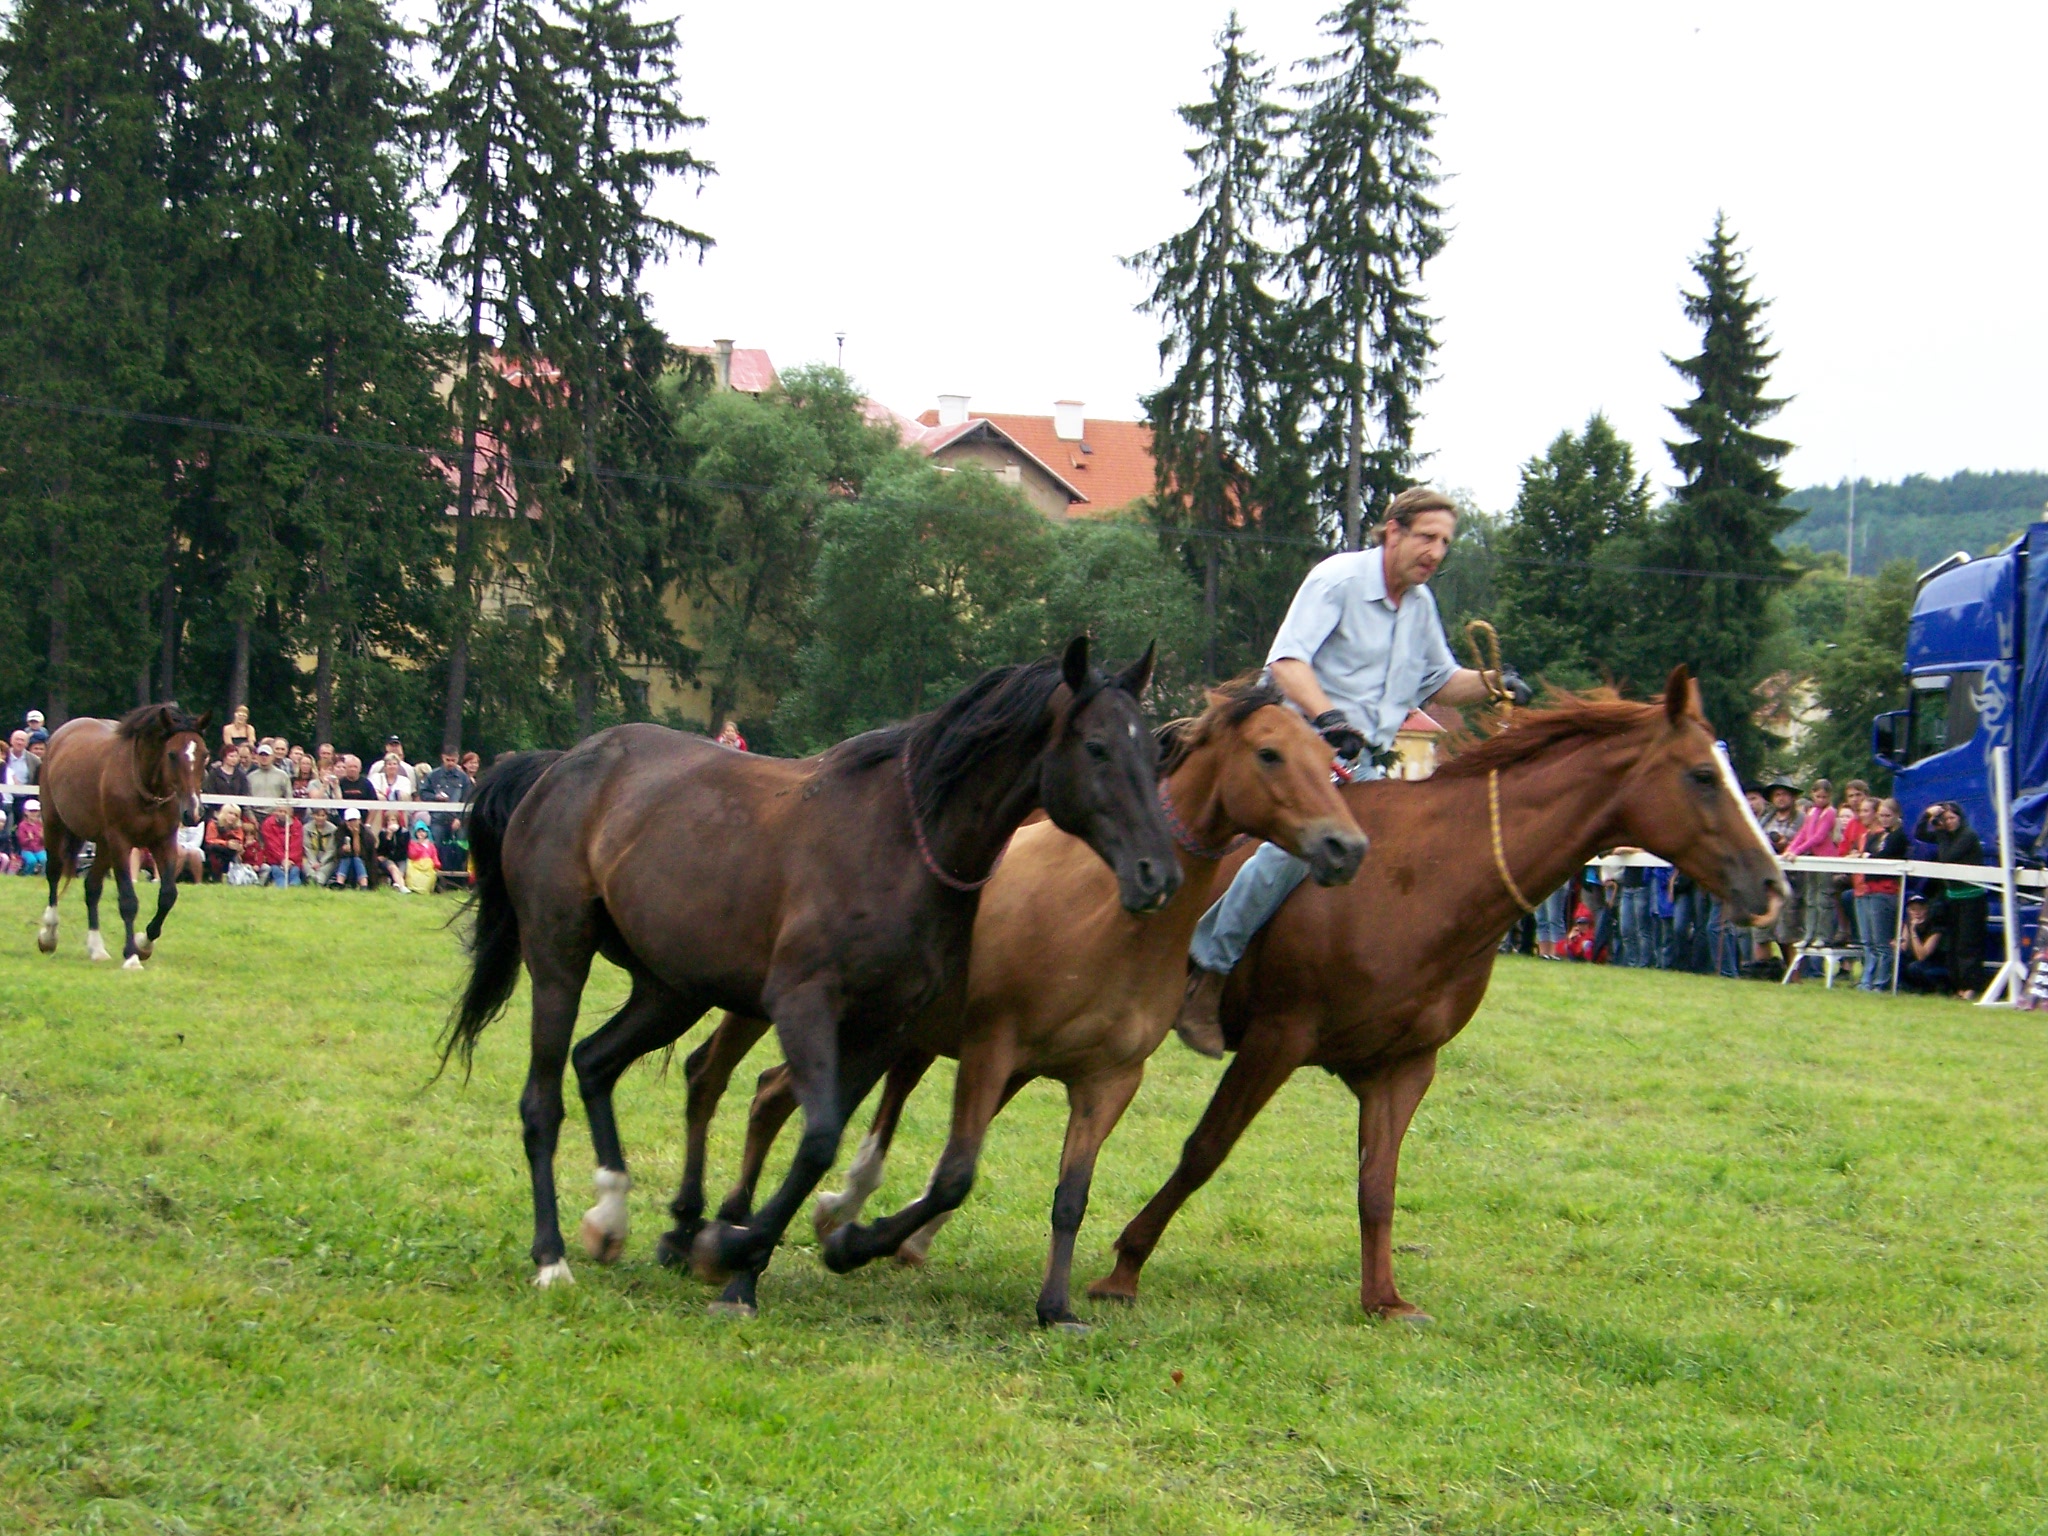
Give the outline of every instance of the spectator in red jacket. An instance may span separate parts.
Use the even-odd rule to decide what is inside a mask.
[[[304,853],[303,829],[288,809],[281,807],[264,816],[261,829],[265,881],[278,887],[300,885],[303,880],[301,865]]]

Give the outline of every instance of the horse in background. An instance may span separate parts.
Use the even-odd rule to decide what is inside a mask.
[[[616,1258],[626,1241],[628,1174],[611,1101],[616,1081],[630,1063],[673,1042],[713,1007],[773,1020],[806,1128],[783,1187],[741,1226],[681,1210],[658,1254],[718,1281],[764,1269],[790,1218],[834,1160],[846,1118],[907,1044],[920,1015],[958,1007],[980,895],[1014,830],[1039,807],[1114,870],[1120,904],[1130,913],[1157,911],[1182,883],[1173,840],[1157,798],[1156,753],[1137,706],[1152,669],[1152,652],[1114,678],[1093,668],[1084,636],[1059,659],[993,669],[929,715],[845,741],[818,758],[792,761],[739,754],[700,737],[646,725],[615,726],[565,754],[528,754],[498,763],[479,785],[470,820],[477,900],[472,972],[445,1047],[464,1056],[510,995],[522,963],[532,979],[531,1060],[521,1111],[534,1196],[536,1284],[569,1280],[553,1175],[565,1066],[573,1059],[596,1151],[599,1202],[583,1219],[583,1240],[600,1259]],[[632,976],[631,995],[611,1020],[569,1050],[589,966],[599,953]]]
[[[174,702],[141,706],[116,721],[81,716],[60,726],[47,743],[38,783],[45,828],[49,901],[38,930],[37,946],[46,955],[57,949],[60,884],[75,873],[78,853],[89,842],[96,852],[85,878],[88,960],[110,959],[100,931],[99,902],[106,875],[113,873],[125,933],[123,969],[142,970],[177,900],[176,834],[180,825],[196,825],[202,814],[200,794],[209,755],[204,737],[212,715],[191,716]],[[139,906],[131,869],[131,850],[149,850],[158,872],[158,908],[139,941],[134,928]]]

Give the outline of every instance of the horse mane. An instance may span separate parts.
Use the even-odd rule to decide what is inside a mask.
[[[1575,740],[1607,738],[1626,734],[1665,715],[1662,698],[1644,702],[1625,700],[1609,687],[1581,693],[1552,690],[1550,697],[1557,701],[1547,707],[1517,710],[1509,721],[1490,735],[1458,751],[1435,770],[1435,779],[1452,779],[1469,777],[1521,764]]]
[[[1163,777],[1176,771],[1193,751],[1209,739],[1219,727],[1240,723],[1261,708],[1287,704],[1287,697],[1265,668],[1244,673],[1211,689],[1206,696],[1207,706],[1201,715],[1171,719],[1155,729],[1154,736],[1160,753],[1156,771]]]
[[[116,723],[115,732],[119,737],[158,745],[183,732],[201,732],[202,728],[197,719],[175,702],[143,705],[131,710]]]
[[[1064,679],[1058,658],[1044,658],[1027,664],[1002,666],[983,673],[944,704],[910,720],[864,733],[827,750],[820,763],[821,771],[854,773],[910,752],[914,792],[920,816],[933,817],[980,760],[998,744],[1036,728],[1053,693]]]

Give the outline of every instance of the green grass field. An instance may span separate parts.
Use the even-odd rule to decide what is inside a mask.
[[[529,1287],[530,1212],[514,1105],[525,1062],[523,1012],[485,1036],[474,1081],[428,1083],[458,958],[445,900],[210,888],[188,893],[148,974],[87,965],[75,893],[56,958],[34,953],[38,889],[0,881],[0,1201],[13,1231],[0,1305],[0,1529],[157,1532],[2040,1531],[2048,1527],[2044,1023],[1960,1006],[1506,961],[1409,1136],[1397,1236],[1404,1291],[1439,1319],[1430,1331],[1366,1321],[1357,1311],[1352,1102],[1337,1083],[1306,1073],[1285,1091],[1161,1246],[1140,1305],[1075,1338],[1030,1327],[1064,1104],[1038,1086],[998,1122],[978,1189],[920,1274],[885,1265],[839,1280],[816,1263],[806,1223],[764,1282],[758,1322],[710,1318],[704,1290],[650,1259],[680,1159],[681,1075],[647,1062],[620,1085],[637,1224],[626,1262],[548,1294]],[[1114,1233],[1165,1173],[1219,1070],[1170,1042],[1101,1165],[1076,1275],[1100,1274]],[[948,1079],[936,1074],[913,1108],[883,1200],[914,1194],[939,1143]],[[589,1143],[573,1107],[559,1167],[571,1216],[589,1201]],[[738,1103],[731,1103],[714,1154],[721,1181],[732,1170]],[[607,971],[587,999],[589,1018],[622,991]]]

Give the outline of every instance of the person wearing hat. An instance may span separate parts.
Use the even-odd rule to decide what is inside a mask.
[[[1774,852],[1782,857],[1801,831],[1803,820],[1798,802],[1798,786],[1781,776],[1771,779],[1763,788],[1769,803],[1767,811],[1760,819],[1760,825]],[[1788,894],[1780,909],[1777,921],[1767,935],[1757,934],[1753,940],[1760,951],[1771,942],[1778,946],[1781,961],[1788,965],[1801,936],[1804,920],[1803,881],[1787,881]],[[1758,956],[1760,960],[1769,960],[1767,949]]]
[[[1924,895],[1915,894],[1908,897],[1901,939],[1899,982],[1901,990],[1919,993],[1946,993],[1949,988],[1949,973],[1943,948],[1945,936],[1942,925],[1931,917],[1929,901]]]
[[[292,780],[289,772],[277,764],[274,748],[269,741],[262,741],[255,748],[256,766],[247,773],[247,792],[251,797],[280,802],[289,802],[292,797]]]
[[[358,889],[368,890],[370,882],[367,846],[362,811],[353,805],[343,809],[334,878],[336,888],[346,888],[353,880]]]
[[[21,863],[19,873],[26,875],[43,874],[46,864],[46,854],[39,799],[29,798],[22,802],[19,819],[14,831],[16,851]]]
[[[412,832],[406,851],[405,888],[415,894],[433,895],[437,886],[440,867],[440,858],[430,818],[426,813],[416,813],[413,821]]]

